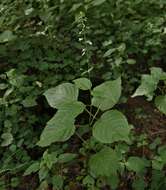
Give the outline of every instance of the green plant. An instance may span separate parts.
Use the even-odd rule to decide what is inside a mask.
[[[126,119],[123,114],[116,110],[106,111],[107,110],[112,108],[118,101],[120,97],[121,91],[121,79],[119,78],[113,81],[107,81],[91,90],[91,82],[84,78],[74,80],[75,85],[70,83],[64,83],[54,88],[48,89],[44,94],[46,97],[50,106],[59,110],[57,112],[50,121],[47,122],[47,125],[42,133],[40,140],[37,144],[42,147],[47,146],[54,142],[62,142],[68,140],[75,132],[75,118],[81,113],[85,110],[89,113],[91,117],[89,123],[90,127],[93,125],[92,129],[94,137],[98,140],[103,143],[112,143],[120,140],[128,142],[129,138],[130,128]],[[83,90],[90,90],[92,96],[93,96],[90,107],[94,106],[98,109],[94,115],[90,112],[82,102],[77,101],[78,96],[79,88]],[[94,122],[100,110],[105,111],[99,120],[94,123]]]
[[[165,25],[165,1],[145,0],[90,0],[80,1],[72,0],[68,1],[62,0],[53,1],[49,0],[6,0],[0,2],[0,154],[1,158],[0,173],[0,188],[5,189],[63,189],[67,190],[85,188],[91,190],[106,188],[118,189],[142,189],[163,190],[165,186],[165,172],[164,149],[165,141],[161,134],[165,134],[164,125],[164,117],[166,105],[165,90],[165,36],[166,32]],[[143,109],[146,105],[140,101],[136,96],[145,96],[149,100],[153,100],[159,111]],[[149,127],[143,125],[150,120],[152,128],[156,125],[157,135],[150,136]],[[136,100],[141,106],[141,111],[138,105],[134,107],[132,101]],[[128,124],[127,117],[131,124],[139,123],[139,128]],[[134,95],[135,99],[128,98],[139,85]],[[103,164],[102,169],[98,168],[95,163]],[[116,171],[112,169],[112,163],[116,164]],[[107,163],[103,163],[101,159],[109,159]],[[109,160],[110,154],[114,156]],[[137,161],[137,165],[132,164]],[[107,171],[107,167],[112,172]]]
[[[161,70],[163,69],[160,68],[154,67],[149,70],[151,70],[151,74],[149,76],[148,74],[142,75],[141,82],[140,86],[137,88],[135,92],[132,96],[133,97],[139,96],[143,96],[143,95],[147,97],[149,99],[147,100],[152,100],[155,92],[157,90],[159,82],[162,81],[165,85],[166,79],[166,73]],[[165,114],[166,114],[166,101],[165,92],[164,88],[162,91],[159,87],[160,92],[161,90],[162,95],[156,97],[155,100],[155,104],[158,109]]]

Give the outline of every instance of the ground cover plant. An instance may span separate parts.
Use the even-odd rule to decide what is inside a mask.
[[[59,0],[55,1],[47,0],[6,0],[0,2],[0,190],[79,190],[83,189],[94,190],[166,190],[166,79],[165,54],[166,48],[165,43],[166,31],[165,14],[166,4],[165,0],[79,0]]]

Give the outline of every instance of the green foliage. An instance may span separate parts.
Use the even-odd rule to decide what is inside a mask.
[[[92,86],[92,85],[91,81],[86,78],[78,78],[80,79],[76,79],[72,82],[74,82],[76,86],[77,87],[82,90],[90,90]]]
[[[0,2],[0,155],[1,159],[0,172],[0,189],[6,190],[21,189],[80,189],[97,190],[106,188],[117,189],[121,188],[132,189],[138,189],[161,190],[166,189],[165,174],[165,142],[159,129],[159,134],[150,136],[149,128],[143,129],[142,123],[139,130],[128,123],[127,117],[132,124],[136,123],[133,114],[128,112],[128,104],[125,103],[134,90],[138,86],[132,97],[145,96],[149,100],[154,99],[155,106],[161,113],[166,114],[165,96],[166,92],[165,53],[165,37],[166,33],[165,24],[165,1],[145,0],[90,0],[80,1],[72,0],[68,1],[62,0],[53,1],[37,0],[6,0]],[[151,125],[158,125],[153,120],[155,113],[151,118],[147,117],[146,121],[151,120]],[[158,119],[164,116],[155,110]],[[31,175],[24,179],[23,175]]]
[[[73,84],[67,83],[63,83],[65,84],[62,84],[54,88],[52,88],[46,91],[44,94],[46,97],[48,102],[51,107],[59,109],[60,108],[62,108],[60,107],[64,105],[63,104],[72,102],[77,100],[78,94],[78,90]]]
[[[90,170],[92,174],[92,175],[99,176],[106,176],[108,177],[112,175],[116,175],[117,172],[120,166],[118,156],[117,156],[115,151],[108,147],[103,149],[102,150],[91,157],[89,162]]]
[[[63,187],[63,181],[64,181],[62,177],[63,176],[58,175],[57,176],[53,176],[52,180],[53,188],[54,188],[58,190],[62,189]]]
[[[47,146],[54,142],[66,141],[67,140],[73,135],[75,131],[75,127],[74,123],[75,121],[75,117],[80,114],[84,110],[84,106],[83,103],[79,102],[74,102],[71,100],[72,101],[67,103],[61,104],[61,105],[60,109],[58,111],[52,119],[48,121],[47,125],[44,130],[38,143],[39,146]]]
[[[130,128],[128,124],[127,120],[124,115],[120,112],[116,110],[112,110],[104,113],[98,121],[94,124],[93,131],[93,136],[98,140],[103,143],[111,143],[121,141],[129,142],[129,138]]]
[[[149,166],[149,162],[145,159],[142,159],[138,157],[129,157],[129,158],[126,163],[126,165],[127,169],[131,170],[137,173],[141,173],[145,171],[145,168]]]
[[[96,87],[92,90],[93,99],[92,100],[92,105],[98,107],[103,111],[111,108],[117,103],[120,97],[121,93],[121,80],[119,77],[117,80],[104,82],[104,83]]]
[[[82,78],[74,81],[75,85],[68,83],[61,84],[54,88],[49,89],[44,93],[47,99],[50,106],[58,109],[58,111],[55,115],[51,120],[47,122],[47,125],[44,130],[38,143],[39,146],[47,146],[54,142],[66,141],[74,134],[75,130],[74,121],[77,116],[84,111],[85,107],[83,103],[77,101],[78,93],[78,83],[80,89],[80,80],[82,83]],[[103,114],[102,118],[94,125],[93,135],[102,142],[111,143],[115,141],[122,140],[129,141],[128,137],[130,129],[126,119],[120,112],[116,111],[111,111]],[[117,103],[118,100],[121,93],[120,86],[120,79],[113,81],[109,81],[94,88],[92,91],[93,98],[92,99],[92,105],[96,106],[100,103],[99,109],[104,110],[110,108]],[[105,101],[102,101],[103,92],[104,89],[108,91],[105,97]],[[114,91],[116,85],[119,85],[118,92]],[[114,131],[111,136],[106,136],[113,130]],[[92,83],[88,80],[89,85]],[[84,78],[84,82],[87,82]]]
[[[155,104],[156,106],[159,110],[160,111],[165,114],[166,114],[166,95],[162,95],[164,96],[157,96],[155,99]]]
[[[36,162],[34,163],[28,167],[24,173],[24,176],[32,174],[33,172],[37,172],[38,171],[40,166],[39,162]]]
[[[12,31],[8,30],[4,31],[0,36],[0,43],[3,43],[11,41],[15,39],[16,37],[17,36],[13,35]]]
[[[132,97],[141,96],[145,95],[149,100],[153,100],[152,99],[154,95],[154,93],[157,88],[157,86],[160,80],[166,80],[166,73],[162,71],[162,69],[161,68],[157,68],[153,67],[152,69],[151,67],[151,73],[149,76],[148,74],[142,75],[141,85],[137,88],[136,92],[132,95]]]
[[[4,133],[1,135],[1,139],[3,139],[2,143],[1,144],[2,148],[4,146],[7,146],[11,144],[13,140],[13,137],[11,133]]]

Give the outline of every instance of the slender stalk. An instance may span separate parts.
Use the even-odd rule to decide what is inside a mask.
[[[86,141],[77,133],[79,132],[75,132],[75,133],[80,140],[84,143],[86,143]]]
[[[97,110],[90,123],[90,127],[91,126],[96,118],[96,117],[100,110],[100,105]]]
[[[94,116],[91,112],[91,108],[90,107],[90,112],[86,107],[85,110],[91,117],[95,117]]]

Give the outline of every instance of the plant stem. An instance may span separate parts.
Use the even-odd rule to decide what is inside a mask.
[[[90,121],[90,126],[91,126],[96,118],[96,117],[100,110],[100,106],[99,106],[94,116],[93,117],[91,123]]]
[[[75,133],[80,140],[84,143],[86,143],[86,141],[77,133],[79,132],[75,132]]]
[[[89,111],[86,107],[85,110],[91,117],[95,117],[94,116],[91,112],[92,111]]]

